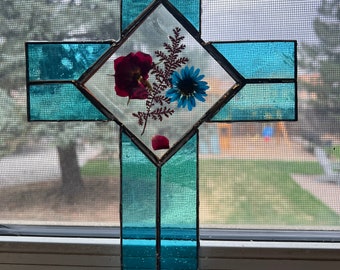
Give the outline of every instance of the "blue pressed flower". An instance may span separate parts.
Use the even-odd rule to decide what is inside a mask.
[[[187,66],[179,72],[173,72],[171,79],[172,88],[169,89],[166,93],[166,97],[170,98],[170,101],[173,102],[177,100],[178,106],[184,108],[187,106],[190,112],[196,105],[196,99],[202,102],[205,102],[205,96],[207,96],[206,92],[209,88],[207,82],[203,81],[204,75],[200,74],[200,69],[198,68],[196,69],[193,67],[190,68]]]

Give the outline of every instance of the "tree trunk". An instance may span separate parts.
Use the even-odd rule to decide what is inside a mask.
[[[78,192],[82,190],[83,186],[83,181],[81,175],[80,168],[77,157],[76,147],[76,143],[72,143],[64,147],[57,146],[57,149],[59,158],[60,168],[61,168],[62,186],[61,191],[63,196],[70,202],[74,200]]]

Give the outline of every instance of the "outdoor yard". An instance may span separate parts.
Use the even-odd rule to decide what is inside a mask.
[[[340,226],[340,216],[304,186],[298,183],[293,176],[303,176],[306,185],[310,187],[313,182],[313,176],[322,174],[322,169],[311,154],[304,153],[293,145],[278,144],[274,142],[255,141],[247,144],[235,140],[227,154],[213,156],[202,156],[199,163],[200,193],[200,226],[219,227],[292,227],[301,226],[310,228],[319,226],[323,228],[335,226]],[[117,161],[113,162],[99,156],[89,161],[82,168],[82,173],[84,180],[84,189],[76,195],[71,203],[61,196],[59,189],[61,184],[59,179],[0,188],[0,218],[2,223],[78,225],[119,225],[119,165]],[[340,196],[340,191],[335,196]],[[334,191],[337,187],[334,183]]]
[[[310,193],[302,189],[291,177],[292,174],[321,174],[321,170],[316,162],[306,161],[307,162],[285,161],[255,160],[240,160],[231,159],[229,160],[206,160],[202,162],[201,169],[200,187],[201,193],[201,224],[243,225],[278,226],[329,226],[340,225],[340,217],[332,210]]]

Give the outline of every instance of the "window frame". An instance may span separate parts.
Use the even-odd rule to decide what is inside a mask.
[[[200,227],[199,232],[199,237],[200,241],[223,241],[227,242],[234,241],[244,241],[248,242],[255,241],[271,243],[281,242],[302,243],[340,243],[340,235],[338,230],[327,229],[329,230],[283,229],[273,229],[225,228],[212,228]],[[48,225],[22,225],[12,224],[10,225],[0,225],[0,242],[3,237],[18,237],[19,241],[21,237],[42,237],[53,238],[58,237],[67,238],[92,239],[90,238],[101,239],[120,239],[120,227],[116,226],[82,226]]]
[[[282,266],[282,261],[293,267],[289,269],[301,269],[307,266],[311,269],[320,269],[320,266],[327,266],[327,269],[340,269],[340,238],[339,231],[333,230],[308,230],[244,229],[216,229],[200,228],[200,266],[207,270],[209,266],[214,266],[214,269],[224,269],[228,267],[234,269],[248,269],[246,263],[254,263],[254,269],[271,269],[275,267],[279,269],[287,269],[287,265]],[[91,265],[87,267],[111,268],[116,266],[119,270],[120,234],[120,229],[116,227],[45,226],[27,225],[0,225],[0,267],[3,266],[7,269],[20,269],[38,266],[43,266],[47,269],[58,265],[55,261],[59,261],[60,268],[70,266],[70,262],[65,262],[61,260],[73,256],[72,266],[86,266],[81,261],[85,256],[90,254],[96,256]]]
[[[219,240],[200,240],[200,248],[199,269],[251,269],[262,269],[309,269],[314,270],[323,268],[332,270],[339,269],[340,263],[340,243],[321,242],[262,241],[228,240]],[[96,237],[87,238],[83,237],[13,236],[1,236],[0,241],[0,263],[1,269],[70,269],[120,269],[120,238]]]

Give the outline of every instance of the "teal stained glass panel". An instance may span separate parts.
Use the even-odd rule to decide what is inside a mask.
[[[122,0],[122,15],[121,13],[122,19],[122,30],[124,30],[135,20],[152,1],[152,0],[137,1],[135,0]]]
[[[234,43],[215,43],[213,44],[220,53],[236,68],[239,73],[247,79],[264,78],[278,78],[282,79],[293,78],[295,77],[295,42],[236,42]]]
[[[192,0],[188,1],[178,0],[170,0],[171,3],[183,14],[198,31],[200,30],[200,0]]]
[[[121,218],[122,258],[123,269],[155,269],[156,265],[156,173],[156,168],[131,140],[128,136],[122,133],[122,142],[121,153],[122,157],[121,164],[122,175],[121,182],[122,196],[121,200],[122,210]]]
[[[100,120],[107,120],[107,117],[100,112],[73,84],[43,84],[39,85],[30,85],[28,89],[29,93],[29,120],[34,121],[44,120],[51,121],[78,120],[91,120],[95,121]]]
[[[197,201],[198,197],[197,182],[197,168],[198,164],[197,159],[197,136],[195,135],[162,167],[161,178],[161,263],[162,269],[197,269],[197,240],[198,208]]]
[[[248,84],[243,88],[214,116],[212,120],[221,121],[250,121],[273,120],[296,120],[296,91],[294,83],[269,83],[267,84]]]
[[[28,69],[28,77],[30,81],[45,80],[76,80],[110,47],[110,44],[104,43],[93,43],[89,44],[85,43],[27,43]]]

